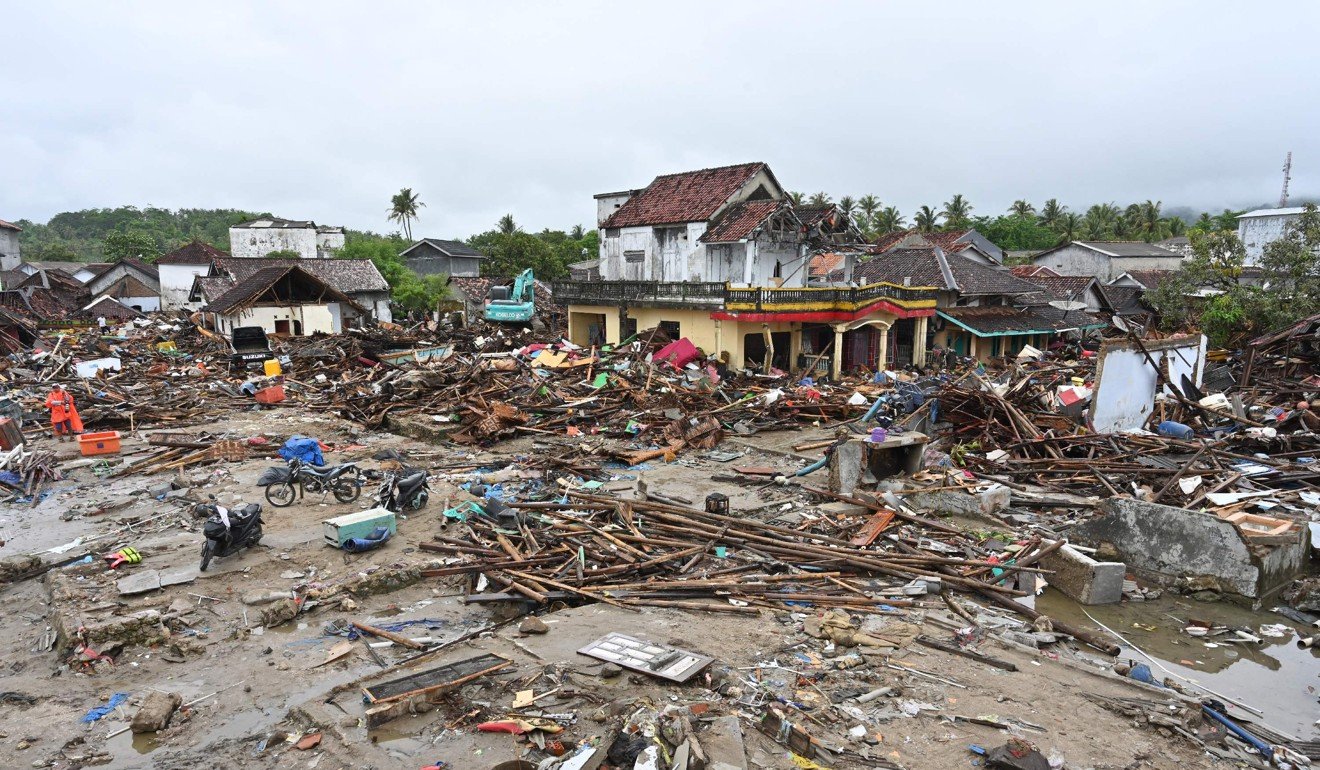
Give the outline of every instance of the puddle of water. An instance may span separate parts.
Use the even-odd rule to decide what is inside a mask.
[[[1212,637],[1196,638],[1182,632],[1191,619],[1233,627],[1249,628],[1254,635],[1262,625],[1282,624],[1295,630],[1297,625],[1270,611],[1253,611],[1227,602],[1203,603],[1167,593],[1157,601],[1086,607],[1086,611],[1161,663],[1176,674],[1265,712],[1261,721],[1275,729],[1305,740],[1314,740],[1320,733],[1314,723],[1320,714],[1317,698],[1320,691],[1320,650],[1299,649],[1294,633],[1282,638],[1264,638],[1263,645],[1222,643]],[[1066,623],[1099,631],[1076,603],[1051,588],[1035,601],[1037,610]],[[1140,654],[1125,646],[1119,659],[1147,662]],[[1153,664],[1152,673],[1161,681],[1167,675]],[[1154,626],[1154,632],[1141,626]]]
[[[415,755],[428,745],[420,736],[421,731],[434,719],[434,715],[417,715],[417,716],[393,721],[389,724],[370,731],[368,735],[370,741],[383,748],[406,755]]]

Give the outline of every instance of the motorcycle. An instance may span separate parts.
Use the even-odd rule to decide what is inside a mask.
[[[195,514],[207,516],[203,529],[205,543],[202,550],[200,571],[206,571],[213,557],[229,557],[242,549],[259,543],[263,535],[260,504],[251,503],[232,511],[214,503],[203,503],[194,507]]]
[[[402,512],[405,508],[409,510],[417,510],[425,506],[429,498],[429,490],[428,477],[425,471],[415,471],[411,469],[404,469],[397,472],[388,472],[382,485],[375,498],[376,506],[397,513]]]
[[[288,460],[289,471],[287,479],[266,485],[265,497],[273,507],[287,507],[300,497],[305,497],[307,493],[332,493],[337,500],[344,503],[351,503],[360,497],[363,484],[362,472],[354,462],[322,468],[307,465],[297,459]]]

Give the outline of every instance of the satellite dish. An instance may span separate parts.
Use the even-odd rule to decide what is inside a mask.
[[[1087,306],[1085,302],[1075,301],[1058,300],[1047,303],[1052,307],[1068,312],[1085,309]]]
[[[1120,315],[1113,315],[1111,319],[1111,324],[1121,331],[1126,333],[1131,332],[1131,327]]]

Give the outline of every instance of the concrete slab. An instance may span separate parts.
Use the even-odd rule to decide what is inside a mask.
[[[1081,523],[1070,532],[1070,536],[1087,545],[1111,547],[1129,568],[1156,582],[1168,585],[1180,580],[1189,581],[1252,600],[1261,600],[1279,591],[1295,577],[1305,572],[1308,564],[1309,530],[1299,526],[1294,543],[1267,546],[1250,544],[1234,525],[1211,514],[1123,498],[1111,498],[1100,505],[1098,515]]]
[[[1094,605],[1118,603],[1122,598],[1122,591],[1126,565],[1120,562],[1100,562],[1066,545],[1041,559],[1039,566],[1055,573],[1047,577],[1051,586],[1084,605]]]

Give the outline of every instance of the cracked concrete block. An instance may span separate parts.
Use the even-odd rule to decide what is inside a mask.
[[[845,495],[852,495],[861,481],[865,470],[865,447],[862,441],[846,441],[834,448],[828,464],[830,491]]]
[[[1120,562],[1100,562],[1066,545],[1041,559],[1039,566],[1054,573],[1046,578],[1052,586],[1083,605],[1093,605],[1117,603],[1121,601],[1126,565]]]
[[[904,495],[904,502],[915,510],[945,514],[990,515],[1008,508],[1011,502],[1011,490],[1003,486],[996,486],[986,490],[972,493],[954,490],[946,490],[927,492],[917,492]]]

